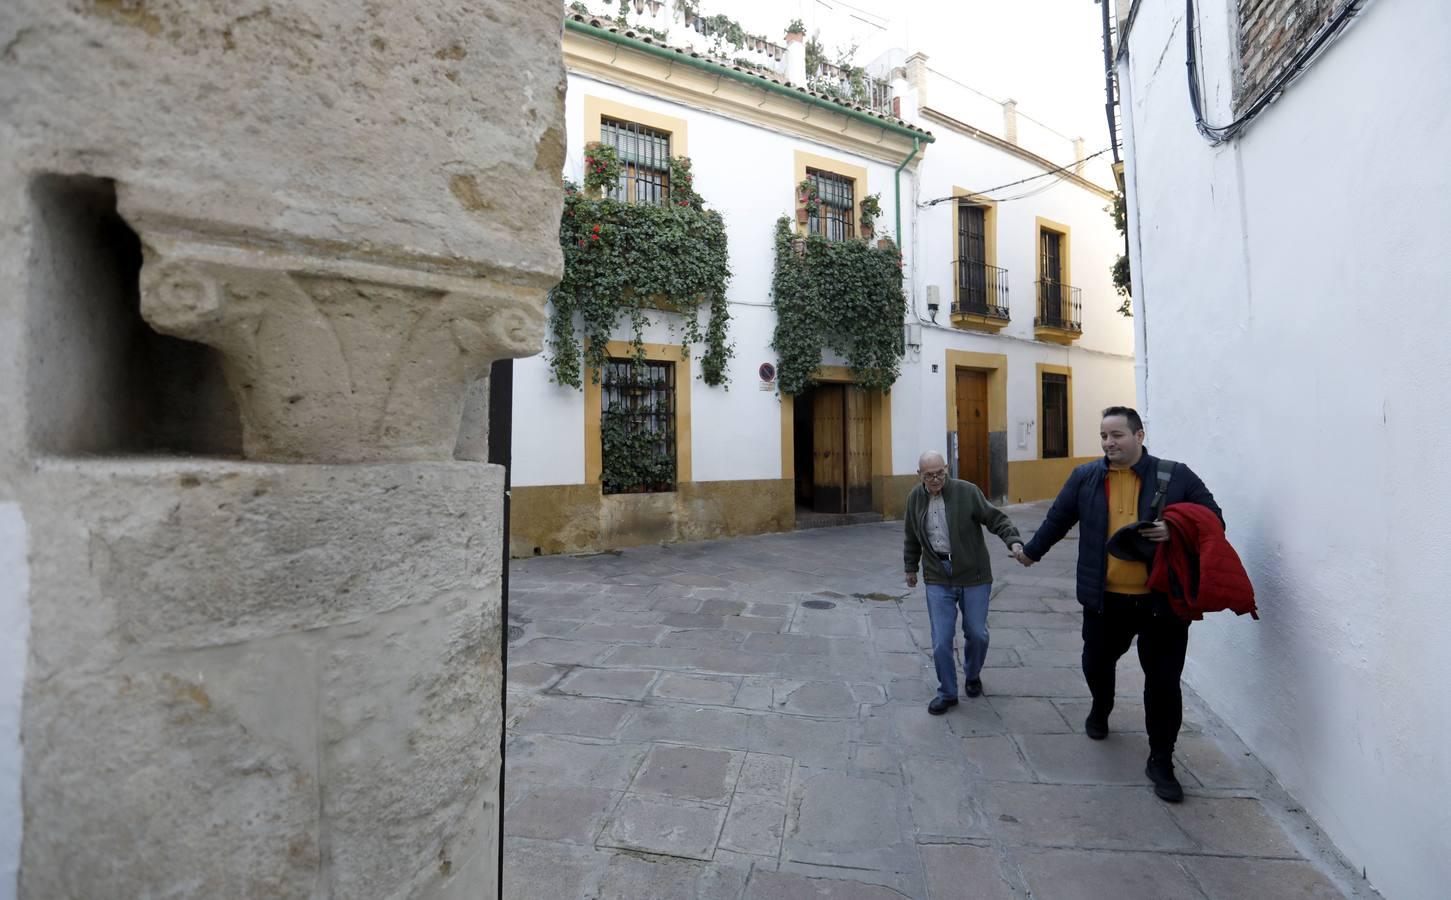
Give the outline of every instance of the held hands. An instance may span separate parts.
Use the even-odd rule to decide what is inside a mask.
[[[1014,543],[1011,548],[1012,555],[1019,563],[1025,567],[1031,567],[1035,562],[1026,554],[1022,543]]]

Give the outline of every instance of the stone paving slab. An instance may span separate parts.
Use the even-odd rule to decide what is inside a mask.
[[[1197,898],[1373,896],[1251,753],[1189,690],[1176,762],[1189,797],[1178,807],[1157,801],[1144,774],[1142,676],[1133,650],[1120,661],[1110,739],[1093,743],[1081,734],[1089,696],[1080,671],[1081,616],[1074,598],[1072,537],[1027,572],[997,558],[984,697],[966,698],[940,718],[924,710],[936,688],[923,590],[907,591],[900,576],[900,524],[891,522],[580,557],[549,557],[516,562],[511,573],[506,760],[504,897],[766,900],[999,897],[1190,897]],[[1008,509],[1027,533],[1042,515],[1042,504]]]
[[[1110,897],[1120,900],[1200,900],[1201,896],[1193,880],[1173,856],[1141,853],[1113,853],[1067,850],[1018,854],[1019,864],[1033,896],[1061,900],[1099,900]]]

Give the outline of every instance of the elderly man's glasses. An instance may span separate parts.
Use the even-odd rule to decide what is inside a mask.
[[[924,481],[941,481],[947,479],[948,473],[946,469],[936,471],[919,473]]]

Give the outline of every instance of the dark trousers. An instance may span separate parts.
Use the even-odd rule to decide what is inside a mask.
[[[1116,663],[1128,649],[1134,637],[1138,636],[1138,655],[1145,676],[1144,699],[1145,715],[1151,753],[1172,753],[1182,721],[1182,694],[1180,681],[1187,648],[1188,624],[1172,612],[1163,598],[1152,595],[1126,595],[1109,593],[1104,596],[1103,612],[1084,611],[1082,666],[1096,712],[1106,716],[1113,709]]]

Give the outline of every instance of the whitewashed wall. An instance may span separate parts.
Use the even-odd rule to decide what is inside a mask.
[[[774,227],[779,215],[794,215],[795,150],[815,153],[867,168],[867,193],[880,193],[884,214],[878,226],[879,233],[891,232],[893,225],[893,166],[570,73],[565,107],[569,132],[565,178],[581,182],[583,162],[583,105],[586,94],[685,119],[696,187],[710,208],[721,212],[726,221],[732,276],[728,291],[732,319],[729,336],[735,347],[728,390],[713,388],[694,378],[691,395],[693,479],[699,481],[780,478],[781,474],[780,406],[775,392],[758,390],[757,367],[777,358],[769,346],[775,323],[769,294],[774,262]],[[583,482],[583,399],[580,391],[549,384],[546,358],[539,356],[515,363],[514,485],[570,484]],[[645,340],[655,342],[677,341],[666,326],[667,316],[656,315]],[[904,199],[904,226],[911,221]],[[911,178],[903,177],[905,199]]]
[[[1451,619],[1446,615],[1451,586],[1451,472],[1448,406],[1451,261],[1451,170],[1444,162],[1451,139],[1451,74],[1443,50],[1451,41],[1451,7],[1440,0],[1371,3],[1360,20],[1237,142],[1214,149],[1194,131],[1185,81],[1182,6],[1143,3],[1128,39],[1129,61],[1120,71],[1132,154],[1128,172],[1136,213],[1135,275],[1143,362],[1138,388],[1155,449],[1191,461],[1220,499],[1235,543],[1258,590],[1261,622],[1221,615],[1193,628],[1187,678],[1313,815],[1350,861],[1388,898],[1443,898],[1451,878],[1451,694]],[[1230,78],[1229,11],[1221,1],[1200,3],[1214,118],[1226,120]]]
[[[952,285],[953,203],[919,210],[916,203],[952,193],[953,185],[976,190],[1042,173],[1040,166],[923,121],[937,139],[901,178],[902,210],[911,316],[926,316],[925,285],[937,284],[942,294],[941,328],[924,323],[922,347],[909,351],[893,394],[893,472],[912,473],[920,450],[945,441],[945,349],[959,349],[1009,355],[1009,460],[1037,458],[1035,363],[1072,366],[1074,378],[1074,454],[1097,453],[1097,412],[1108,404],[1132,402],[1133,324],[1115,311],[1120,301],[1110,285],[1109,268],[1121,245],[1101,196],[1064,181],[1032,197],[999,204],[997,223],[998,264],[1009,269],[1013,322],[999,338],[947,328]],[[582,180],[584,96],[588,94],[685,119],[697,190],[726,220],[733,274],[729,289],[735,350],[729,391],[692,383],[692,461],[695,481],[780,478],[780,421],[778,397],[757,389],[757,367],[776,358],[769,345],[775,321],[770,295],[775,220],[794,209],[794,152],[799,149],[867,167],[869,193],[880,193],[883,210],[878,233],[894,231],[893,166],[580,76],[569,75],[566,112],[570,133],[565,178]],[[551,384],[544,355],[515,362],[514,485],[580,484],[584,478],[583,401],[580,391]],[[1084,336],[1069,349],[1033,340],[1037,216],[1071,226],[1071,283],[1083,289]],[[674,339],[658,314],[646,340],[664,342]],[[1024,447],[1019,447],[1013,429],[1016,421],[1033,422]],[[1025,190],[1042,187],[1050,178],[1026,184]]]
[[[941,306],[937,327],[924,323],[920,395],[917,404],[923,438],[945,441],[946,349],[1005,354],[1008,358],[1008,460],[1038,459],[1036,363],[1071,366],[1073,374],[1073,455],[1097,455],[1099,413],[1107,405],[1133,403],[1133,321],[1116,312],[1121,300],[1112,288],[1110,267],[1123,246],[1102,196],[1062,179],[1034,196],[1000,202],[996,208],[996,265],[1008,270],[1010,322],[996,337],[947,327],[954,282],[955,204],[950,201],[927,207],[928,201],[952,195],[954,187],[976,192],[1043,173],[1042,167],[941,126],[933,128],[936,140],[921,173],[914,247],[914,302],[918,315],[927,315],[927,288],[936,285]],[[1071,228],[1071,283],[1082,289],[1083,336],[1067,348],[1033,339],[1036,298],[1038,216]],[[1004,199],[1051,184],[1051,176],[990,193]],[[933,106],[966,92],[949,93],[935,80],[929,84],[929,101]],[[1020,442],[1020,423],[1029,423],[1026,439]],[[992,108],[981,107],[980,114],[993,115]]]

